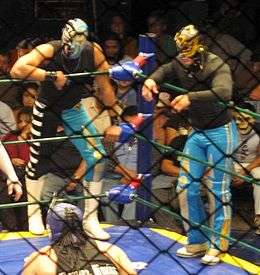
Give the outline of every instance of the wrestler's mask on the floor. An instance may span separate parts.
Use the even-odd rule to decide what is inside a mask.
[[[174,38],[176,45],[179,50],[179,53],[178,58],[183,65],[188,68],[192,71],[196,71],[203,68],[204,58],[205,53],[207,48],[203,45],[199,31],[193,26],[195,25],[188,25],[184,27],[178,32],[177,32]]]
[[[82,20],[78,18],[76,18],[68,21],[65,25],[62,31],[62,36],[63,52],[66,57],[70,59],[75,59],[79,58],[80,55],[86,41],[88,34],[88,25]]]

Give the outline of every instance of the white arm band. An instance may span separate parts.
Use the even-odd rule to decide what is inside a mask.
[[[8,154],[1,141],[0,144],[0,170],[6,174],[9,180],[13,182],[17,182],[19,181],[15,171]]]

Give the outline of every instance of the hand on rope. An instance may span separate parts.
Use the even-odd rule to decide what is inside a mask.
[[[150,101],[149,102],[153,100],[154,96],[154,94],[159,94],[159,90],[157,85],[155,81],[152,79],[148,79],[144,82],[142,90],[142,95],[146,101]]]
[[[130,123],[128,123],[124,122],[119,124],[119,126],[116,126],[114,125],[105,130],[105,137],[107,141],[113,142],[117,141],[121,143],[124,143],[128,141],[130,137],[134,135],[140,128],[141,125],[144,121],[147,116],[149,116],[149,113],[148,115],[146,114],[139,113],[134,120]]]
[[[57,89],[58,90],[62,90],[67,84],[69,80],[68,81],[68,76],[66,75],[61,71],[46,71],[45,76],[45,80],[48,81],[53,81],[54,84]]]
[[[144,66],[147,61],[147,57],[148,58],[154,55],[155,54],[151,54],[139,53],[139,54],[135,59],[131,61],[127,61],[121,64],[116,65],[109,69],[109,73],[110,77],[116,80],[123,81],[130,81],[135,79],[137,75],[142,73],[141,67]]]
[[[127,204],[132,202],[135,197],[136,191],[140,186],[141,184],[141,176],[139,176],[135,179],[131,179],[133,180],[127,185],[122,184],[115,187],[109,190],[107,194],[109,200],[119,204]]]
[[[154,97],[154,95],[158,95],[160,93],[159,88],[156,83],[153,79],[148,78],[146,77],[148,76],[141,73],[137,73],[135,77],[145,78],[143,79],[147,78],[145,81],[142,90],[142,95],[146,101],[152,101]],[[188,103],[187,107],[183,107],[183,110],[189,106],[187,98],[183,97],[188,91],[185,89],[171,84],[166,82],[160,84],[160,87],[168,90],[169,95],[170,94],[174,93],[176,96],[176,92],[182,94],[182,95],[176,97],[176,98],[180,97],[184,100],[181,100],[184,101]],[[232,101],[228,102],[223,102],[219,101],[218,103],[223,106],[225,106],[235,110],[242,113],[248,114],[257,119],[260,119],[260,115],[259,113],[250,111],[250,110],[239,107],[236,107]],[[176,110],[180,109],[178,106]],[[177,103],[173,103],[174,106]]]

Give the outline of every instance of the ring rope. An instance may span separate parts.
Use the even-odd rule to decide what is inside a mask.
[[[149,140],[145,137],[139,134],[135,134],[136,137],[140,139],[144,140],[151,143],[153,145],[163,154],[167,152],[172,152],[176,153],[176,155],[193,160],[202,164],[205,166],[207,166],[223,172],[233,176],[236,176],[240,178],[249,183],[253,184],[260,185],[260,181],[252,177],[248,176],[244,176],[240,175],[235,172],[226,170],[221,166],[215,165],[212,163],[198,159],[197,158],[190,155],[186,154],[181,151],[175,149],[171,147],[164,145],[163,145],[152,140]]]
[[[98,75],[102,75],[109,74],[109,71],[105,70],[106,71],[99,71],[87,72],[77,73],[65,74],[65,76],[69,78],[78,77],[94,77]],[[38,81],[26,79],[6,78],[8,79],[0,79],[0,86],[3,85],[11,83],[18,83],[38,82]],[[51,80],[43,80],[46,81],[53,81]]]
[[[212,233],[228,240],[233,243],[236,243],[243,247],[245,247],[251,250],[260,254],[260,249],[259,249],[248,244],[244,242],[237,240],[234,238],[220,234],[207,226],[197,223],[189,221],[189,224],[194,227],[200,227],[206,232]],[[183,218],[179,214],[169,210],[168,208],[149,202],[136,195],[135,194],[134,198],[137,202],[141,203],[146,206],[151,207],[149,208],[160,210],[168,214],[176,219],[183,222]],[[22,207],[35,204],[45,205],[46,204],[50,204],[52,201],[52,199],[48,200],[42,200],[31,202],[20,202],[4,204],[0,204],[0,210],[5,209]],[[85,199],[94,199],[107,198],[108,196],[107,192],[102,194],[93,196],[68,196],[68,195],[64,198],[56,199],[56,202],[68,202],[77,201]]]
[[[227,236],[224,235],[215,231],[207,226],[194,222],[189,221],[189,224],[193,227],[200,227],[205,231],[221,237],[226,239],[233,243],[236,243],[251,250],[260,254],[260,249],[257,248],[242,241],[237,240],[234,238]],[[182,216],[176,213],[171,211],[165,207],[162,207],[158,205],[151,202],[149,202],[141,198],[136,195],[135,198],[136,201],[143,204],[144,205],[154,209],[161,210],[166,213],[180,221],[184,221],[183,220]]]
[[[17,208],[18,208],[30,205],[38,204],[42,205],[49,204],[52,202],[52,199],[48,200],[40,200],[29,202],[19,202],[3,204],[0,204],[0,210],[4,209]],[[66,195],[66,198],[57,198],[56,202],[66,202],[77,201],[87,199],[93,199],[93,198],[97,199],[107,197],[107,194],[105,193],[103,194],[98,195],[80,196],[72,196]]]
[[[251,184],[253,184],[260,185],[260,181],[259,180],[249,176],[244,176],[240,175],[235,172],[226,170],[221,166],[215,165],[212,163],[198,159],[197,158],[190,155],[184,153],[169,146],[163,145],[152,140],[149,140],[145,137],[139,134],[136,133],[133,135],[140,139],[150,143],[156,147],[162,154],[174,152],[176,155],[193,160],[202,164],[205,166],[207,166],[223,172],[228,174],[232,176],[236,176]],[[34,139],[19,141],[11,141],[1,142],[5,145],[10,144],[36,143],[37,142],[46,142],[63,140],[72,139],[78,139],[83,138],[85,139],[97,137],[104,138],[103,134],[90,135],[78,134],[79,135],[66,136],[56,137],[44,138]]]
[[[5,141],[1,143],[5,145],[14,144],[22,144],[27,143],[46,142],[57,141],[71,139],[80,139],[82,138],[89,139],[97,137],[101,137],[105,136],[103,134],[87,135],[82,134],[78,134],[78,135],[65,136],[55,137],[44,138],[34,139],[25,140],[13,141]]]
[[[260,114],[256,112],[251,111],[240,107],[236,107],[232,101],[228,103],[220,102],[218,102],[220,105],[229,107],[230,108],[235,109],[236,111],[248,114],[254,117],[255,118],[260,119]],[[175,91],[181,93],[181,94],[185,94],[188,93],[188,90],[185,89],[171,84],[166,82],[162,82],[164,83],[160,84],[161,87],[166,88],[171,91]],[[136,76],[143,78],[147,78],[147,75],[140,73],[135,73]]]
[[[76,73],[66,74],[65,76],[69,78],[78,77],[94,77],[98,75],[109,75],[109,71],[105,70],[101,71],[85,72],[80,73]],[[255,118],[260,119],[260,114],[240,107],[236,107],[232,101],[228,103],[221,102],[217,102],[220,104],[236,110],[239,112],[245,113],[250,115],[254,117]],[[188,91],[185,89],[169,83],[165,82],[163,82],[160,86],[169,90],[169,92],[174,91],[184,94],[186,94]],[[0,87],[2,83],[3,85],[11,83],[19,83],[36,82],[32,80],[16,79],[0,79]],[[134,74],[133,72],[133,77],[137,79],[140,78],[147,78],[148,76],[144,74],[139,72],[135,72]]]

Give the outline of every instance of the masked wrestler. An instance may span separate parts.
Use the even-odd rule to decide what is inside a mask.
[[[42,81],[40,93],[35,103],[33,114],[32,129],[32,138],[54,137],[56,133],[57,123],[57,119],[62,120],[66,135],[70,135],[82,132],[82,125],[86,128],[84,134],[89,135],[97,134],[96,130],[80,103],[83,94],[89,93],[86,83],[92,85],[93,79],[89,78],[74,78],[69,79],[66,74],[88,71],[107,70],[109,67],[99,45],[88,41],[88,27],[86,23],[80,19],[76,18],[68,21],[63,28],[61,40],[53,41],[38,46],[29,53],[21,57],[14,65],[11,71],[12,77],[40,81]],[[85,178],[84,189],[85,195],[96,195],[100,194],[102,187],[102,176],[104,164],[102,160],[102,155],[104,155],[104,150],[99,138],[93,139],[73,139],[72,141],[79,151],[82,157],[87,162],[87,172]],[[40,143],[33,143],[30,149],[30,160],[27,167],[27,178],[26,183],[28,194],[28,201],[35,201],[39,200],[42,187],[37,179],[41,176],[39,169],[41,161],[41,156],[48,157],[48,147]],[[95,199],[90,199],[85,201],[85,210],[83,220],[83,224],[87,234],[98,239],[105,240],[109,239],[109,234],[101,228],[97,216],[98,201]],[[103,104],[111,107],[115,102],[114,91],[107,75],[97,75],[95,80],[102,94]],[[29,230],[35,234],[42,234],[44,230],[39,205],[28,205],[29,223]],[[78,175],[74,175],[74,180],[79,180]]]
[[[176,95],[171,104],[172,108],[178,112],[186,111],[187,118],[193,129],[188,138],[183,152],[202,161],[206,161],[230,171],[231,167],[231,161],[229,157],[237,146],[237,130],[230,111],[225,105],[231,98],[232,92],[232,80],[229,66],[217,56],[207,51],[201,39],[199,31],[192,25],[188,25],[180,30],[174,38],[180,54],[173,61],[158,68],[144,83],[142,93],[145,99],[149,101],[153,99],[153,94],[157,94],[161,83],[167,81],[178,82],[187,90],[187,94]],[[213,265],[220,261],[220,254],[228,250],[228,241],[224,236],[229,236],[231,221],[231,201],[230,186],[231,176],[213,167],[209,169],[200,162],[186,158],[181,159],[181,170],[179,174],[177,190],[179,196],[180,208],[188,238],[187,245],[177,250],[177,255],[181,257],[194,257],[202,255],[202,263]],[[205,211],[200,195],[200,188],[201,180],[207,170],[208,174],[209,213]],[[208,221],[211,228],[215,233],[210,234],[202,229],[199,225],[207,225]]]
[[[109,243],[92,239],[84,232],[82,225],[83,214],[79,208],[74,205],[66,203],[59,203],[49,210],[47,217],[47,225],[49,229],[51,244],[40,249],[40,251],[35,252],[25,259],[23,275],[39,275],[48,274],[52,275],[87,274],[91,275],[100,274],[108,274],[133,275],[137,274],[133,268],[132,264],[126,254],[118,247]]]

